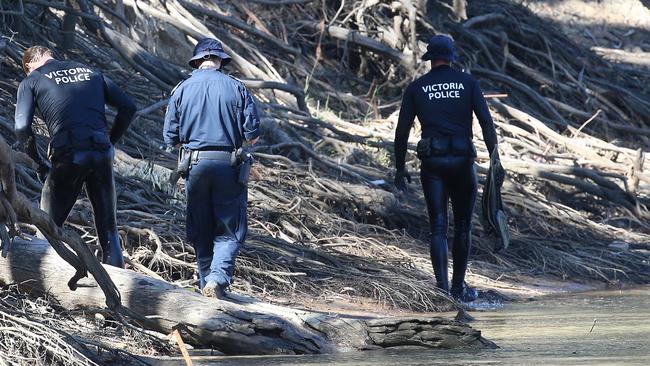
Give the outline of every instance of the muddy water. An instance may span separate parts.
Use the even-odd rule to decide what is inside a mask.
[[[401,350],[354,353],[331,356],[305,356],[210,358],[196,359],[194,365],[217,365],[240,366],[273,365],[277,366],[318,365],[350,366],[355,365],[429,365],[433,364],[456,365],[548,365],[650,365],[650,288],[611,292],[596,292],[558,296],[529,302],[506,305],[498,309],[471,313],[477,318],[471,325],[482,330],[484,336],[496,342],[501,347],[496,350],[474,351],[425,351]]]

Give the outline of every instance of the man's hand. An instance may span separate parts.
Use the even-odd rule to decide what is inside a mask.
[[[406,180],[408,183],[412,183],[411,177],[409,173],[405,171],[401,170],[397,170],[395,174],[395,178],[394,183],[395,186],[399,191],[406,192],[407,190]]]
[[[260,170],[257,166],[252,166],[250,173],[250,180],[253,181],[263,181],[264,179],[264,177]]]
[[[258,140],[259,142],[259,137],[256,137],[256,138],[250,141],[249,142],[250,145],[253,145],[257,144]]]
[[[41,183],[45,183],[46,180],[51,168],[48,162],[43,162],[38,165],[37,172],[37,176],[39,180]]]

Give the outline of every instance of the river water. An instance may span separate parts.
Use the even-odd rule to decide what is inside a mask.
[[[501,348],[494,350],[471,351],[453,350],[399,350],[341,354],[337,355],[257,357],[221,357],[199,358],[194,361],[194,365],[244,366],[271,365],[275,366],[320,365],[344,366],[361,365],[486,365],[650,365],[650,288],[632,290],[583,293],[549,297],[521,303],[509,304],[497,309],[470,312],[477,319],[471,323],[474,328],[481,329],[485,337],[497,343]]]

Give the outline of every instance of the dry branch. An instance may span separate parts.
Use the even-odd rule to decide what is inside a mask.
[[[227,24],[263,39],[282,50],[297,57],[300,53],[300,50],[291,46],[280,40],[242,21],[231,15],[223,14],[219,12],[205,8],[201,6],[185,0],[180,0],[180,3],[187,7],[187,8],[205,16],[208,16],[216,20]]]
[[[337,26],[329,25],[325,25],[318,22],[313,22],[304,21],[297,22],[297,26],[304,27],[309,30],[315,32],[324,32],[324,34],[335,39],[341,40],[361,47],[383,56],[385,56],[409,70],[413,70],[412,59],[406,55],[372,38],[362,35],[356,31]]]

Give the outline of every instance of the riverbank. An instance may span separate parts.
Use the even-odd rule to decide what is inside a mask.
[[[332,355],[259,357],[222,357],[199,351],[193,352],[192,359],[195,365],[247,366],[268,365],[278,366],[319,365],[337,366],[390,364],[403,366],[418,365],[459,365],[480,363],[506,365],[528,365],[543,364],[566,365],[644,365],[650,355],[646,342],[650,334],[650,324],[646,321],[650,315],[646,300],[650,294],[650,288],[646,286],[620,291],[594,291],[547,296],[523,303],[512,303],[502,307],[473,313],[476,319],[473,324],[482,329],[485,336],[495,340],[499,345],[499,349],[482,351],[442,350],[376,351],[361,354],[357,353]],[[147,358],[153,366],[175,365],[183,360],[178,357]]]
[[[619,283],[614,285],[595,281],[581,283],[547,277],[534,277],[520,276],[520,282],[508,282],[495,280],[481,276],[469,275],[468,282],[479,290],[480,297],[475,302],[467,304],[467,310],[480,310],[503,307],[503,305],[528,301],[544,297],[604,290],[634,288],[640,285],[629,283],[625,284]],[[453,318],[458,313],[455,309],[439,312],[417,312],[408,309],[382,306],[374,299],[365,297],[339,297],[322,300],[316,299],[266,298],[266,300],[276,304],[304,310],[343,315],[353,317],[411,316],[441,316]]]
[[[62,347],[55,357],[73,357],[77,351],[108,364],[129,364],[137,357],[144,356],[165,359],[164,355],[179,354],[179,345],[170,335],[142,329],[137,326],[126,326],[98,308],[78,308],[82,304],[63,297],[67,305],[58,303],[57,298],[61,298],[61,293],[52,292],[50,296],[38,298],[21,292],[14,286],[0,290],[0,323],[11,325],[20,335],[12,342],[19,345],[23,331],[34,332],[49,342],[82,346],[81,351]],[[535,283],[520,283],[508,297],[499,292],[505,287],[480,287],[481,299],[461,307],[470,312],[459,318],[457,312],[415,312],[404,309],[380,307],[374,299],[362,298],[320,302],[316,300],[300,303],[291,298],[273,302],[299,313],[313,317],[325,316],[334,319],[347,319],[348,323],[356,319],[372,320],[405,319],[419,319],[423,321],[432,318],[458,319],[463,322],[479,317],[484,312],[507,307],[517,303],[527,303],[545,295],[569,291],[581,291],[599,286],[596,284],[588,285],[537,279]],[[220,355],[219,351],[201,350],[186,344],[192,357],[197,356],[197,362],[205,355]],[[240,304],[256,304],[256,299],[232,293],[230,301]],[[257,306],[256,314],[260,311],[272,313],[273,306]],[[88,297],[92,281],[85,281],[82,286]],[[49,271],[48,260],[41,264],[42,270]],[[12,352],[29,352],[20,350],[23,346],[15,346]],[[215,306],[224,309],[224,304],[214,301]],[[472,321],[472,328],[481,329],[479,324]],[[243,306],[240,311],[254,311]],[[150,299],[160,306],[159,299]],[[512,291],[514,286],[506,286]],[[14,247],[14,251],[23,249]],[[45,276],[45,283],[50,280]],[[7,341],[0,337],[0,342]],[[168,360],[178,360],[173,357]]]

